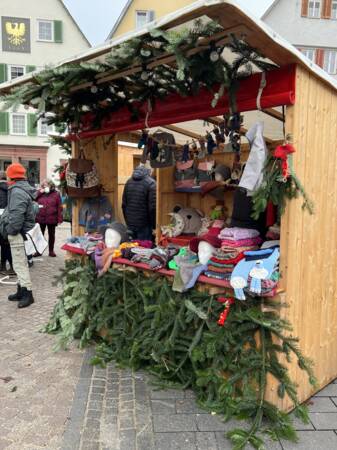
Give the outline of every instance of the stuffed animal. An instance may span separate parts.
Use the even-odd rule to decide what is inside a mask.
[[[171,224],[166,226],[161,227],[162,233],[164,236],[171,237],[176,237],[182,234],[188,234],[197,235],[202,227],[202,219],[204,216],[202,212],[196,209],[192,208],[184,208],[178,205],[174,208],[173,213],[168,214],[173,218]]]

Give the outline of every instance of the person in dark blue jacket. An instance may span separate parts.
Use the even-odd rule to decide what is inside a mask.
[[[132,176],[126,183],[123,194],[122,207],[125,220],[128,228],[132,233],[134,239],[143,240],[153,240],[153,231],[156,227],[156,181],[150,176],[152,171],[141,164],[139,167],[135,169]]]

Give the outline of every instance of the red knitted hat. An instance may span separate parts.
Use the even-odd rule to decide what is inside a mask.
[[[216,228],[216,230],[213,226],[213,228],[209,229],[208,233],[202,236],[197,237],[193,238],[190,242],[190,250],[195,253],[198,253],[198,249],[200,241],[205,241],[209,243],[211,245],[216,248],[220,248],[221,246],[221,241],[218,237],[218,235],[221,230],[222,229]]]
[[[26,170],[21,164],[17,163],[14,163],[7,167],[6,174],[8,178],[14,180],[25,179],[26,177]]]

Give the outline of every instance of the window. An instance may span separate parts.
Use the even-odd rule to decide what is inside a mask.
[[[332,3],[331,18],[333,19],[337,19],[337,0],[333,0]]]
[[[136,11],[136,27],[137,29],[141,28],[147,24],[148,23],[154,20],[154,11],[147,11],[143,10],[145,11]]]
[[[54,25],[53,21],[43,20],[38,20],[38,40],[41,41],[52,42],[54,41],[53,37],[54,33],[53,26]]]
[[[315,62],[316,50],[312,48],[301,49],[302,52],[310,61]]]
[[[38,132],[39,136],[48,136],[48,133],[50,133],[54,131],[54,127],[53,125],[49,125],[42,119],[40,119],[38,123]]]
[[[336,74],[337,72],[337,50],[326,50],[324,54],[324,64],[323,66],[324,70],[330,74]]]
[[[26,114],[13,113],[11,114],[10,127],[10,133],[14,135],[27,135]]]
[[[316,0],[314,1],[309,1],[308,16],[308,17],[313,18],[320,18],[321,16],[321,2],[320,0]]]
[[[8,79],[11,80],[12,80],[21,76],[25,75],[25,66],[21,66],[9,65],[8,68]]]

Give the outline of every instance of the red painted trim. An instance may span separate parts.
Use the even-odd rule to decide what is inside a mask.
[[[216,107],[212,108],[211,104],[214,94],[206,89],[201,89],[197,96],[183,97],[177,94],[172,94],[163,100],[157,100],[151,113],[148,118],[148,126],[152,127],[205,118],[212,116],[222,115],[229,111],[229,100],[228,95],[224,95],[219,101]],[[268,108],[286,105],[291,105],[295,103],[296,65],[291,65],[265,73],[267,84],[262,94],[261,103],[262,108]],[[101,130],[92,130],[93,115],[88,114],[83,121],[84,132],[79,136],[84,139],[98,136],[142,129],[144,128],[148,109],[147,102],[138,106],[140,112],[138,121],[132,121],[130,111],[126,108],[121,109],[103,120]],[[257,109],[256,101],[261,81],[261,74],[257,73],[241,81],[237,96],[237,103],[239,112],[252,111]],[[217,92],[219,87],[215,87],[213,92]]]

